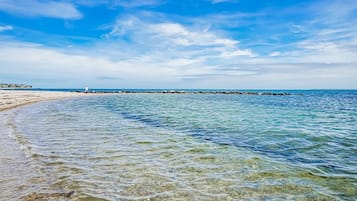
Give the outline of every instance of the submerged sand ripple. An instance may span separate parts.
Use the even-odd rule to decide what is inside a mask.
[[[12,129],[13,128],[12,121],[14,113],[5,111],[19,106],[42,101],[58,99],[93,95],[95,94],[90,94],[67,92],[55,92],[33,91],[0,90],[0,170],[0,200],[59,200],[57,199],[68,200],[69,198],[74,192],[59,192],[48,194],[40,193],[36,193],[34,188],[24,184],[29,183],[34,184],[40,182],[36,176],[36,170],[35,170],[29,166],[30,160],[25,155],[19,143],[23,139],[16,139]],[[23,194],[19,193],[14,194],[14,192],[33,192],[25,196]]]

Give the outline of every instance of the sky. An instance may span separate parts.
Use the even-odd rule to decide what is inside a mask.
[[[357,0],[100,0],[0,0],[0,83],[22,83],[41,88],[82,88],[86,86],[90,88],[194,88],[261,89],[357,89]]]

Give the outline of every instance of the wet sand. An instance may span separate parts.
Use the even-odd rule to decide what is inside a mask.
[[[29,166],[30,162],[21,148],[19,141],[20,139],[16,139],[15,135],[13,134],[14,130],[12,123],[13,116],[16,112],[16,107],[28,104],[44,101],[52,100],[85,96],[91,96],[96,94],[90,94],[71,92],[66,92],[22,91],[0,90],[0,171],[0,200],[24,200],[28,201],[33,200],[69,200],[71,196],[72,192],[55,192],[48,195],[34,193],[26,194],[29,192],[36,192],[36,189],[31,189],[31,187],[23,185],[26,183],[36,183],[36,170],[35,170]]]

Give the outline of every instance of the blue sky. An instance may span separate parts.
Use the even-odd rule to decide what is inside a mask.
[[[357,88],[357,1],[353,0],[265,0],[101,0],[59,0],[55,1],[35,0],[0,0],[0,82],[31,84],[36,87],[63,88],[72,88],[88,86],[92,88],[217,88],[260,89]]]

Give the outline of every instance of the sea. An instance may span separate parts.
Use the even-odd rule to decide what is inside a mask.
[[[118,200],[357,200],[357,90],[282,90],[276,91],[265,90],[261,92],[283,92],[291,94],[284,96],[221,94],[201,94],[123,93],[62,99],[28,105],[9,111],[2,119],[6,122],[8,133],[16,142],[24,156],[18,160],[20,165],[13,164],[14,171],[21,172],[21,179],[2,181],[0,200],[83,200],[95,201]],[[54,91],[72,91],[67,89],[54,89]],[[107,90],[113,92],[122,90]],[[134,92],[147,92],[138,90]]]

